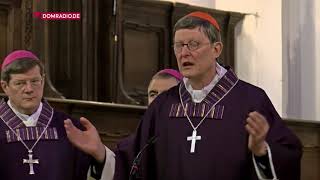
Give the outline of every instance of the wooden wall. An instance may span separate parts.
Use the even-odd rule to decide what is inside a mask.
[[[103,1],[81,0],[69,0],[65,1],[53,0],[0,0],[0,59],[2,60],[7,53],[15,49],[26,49],[33,50],[45,64],[47,73],[46,97],[62,97],[73,99],[146,105],[146,92],[148,82],[154,73],[165,67],[176,67],[176,61],[171,47],[172,41],[172,27],[179,18],[192,11],[199,10],[207,11],[216,17],[222,28],[222,35],[225,48],[220,61],[230,66],[234,66],[234,27],[243,17],[241,13],[228,12],[202,8],[183,4],[160,1],[134,0],[111,0]],[[81,12],[81,21],[44,21],[33,17],[32,12]]]
[[[22,37],[21,35],[24,27],[21,22],[22,22],[22,15],[21,17],[22,11],[20,7],[21,3],[22,2],[15,0],[1,0],[0,3],[0,55],[1,61],[10,49],[17,48],[21,48],[22,41]]]
[[[302,180],[319,180],[320,178],[320,122],[318,121],[297,120],[289,119],[285,119],[288,125],[295,133],[299,138],[301,141],[303,145],[303,153],[301,170],[302,174]]]

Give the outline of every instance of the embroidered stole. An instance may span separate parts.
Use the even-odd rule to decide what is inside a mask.
[[[180,84],[181,86],[181,97],[189,117],[200,118],[204,117],[215,103],[221,100],[227,93],[231,91],[231,90],[239,80],[235,73],[230,69],[226,73],[213,88],[203,101],[199,103],[194,103],[191,96],[187,90],[184,84]],[[211,111],[207,117],[209,119],[222,119],[225,106],[217,104],[213,107]],[[181,102],[176,104],[172,104],[170,112],[168,117],[186,117]]]
[[[36,125],[35,127],[26,127],[22,120],[17,116],[7,104],[3,98],[0,104],[0,118],[4,120],[20,137],[22,140],[26,141],[33,140],[37,140],[41,134],[41,133],[45,128],[50,121],[50,118],[54,112],[52,107],[44,100],[42,110]],[[41,138],[41,140],[58,140],[58,136],[57,129],[54,127],[48,127],[44,134]],[[7,130],[6,131],[6,138],[8,143],[16,142],[21,140],[9,129]]]

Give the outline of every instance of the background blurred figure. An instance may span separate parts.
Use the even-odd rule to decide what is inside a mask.
[[[172,87],[177,85],[183,78],[183,77],[178,71],[171,69],[163,69],[154,75],[151,80],[148,87],[148,105],[150,105],[153,100],[161,93],[165,91],[166,91]]]
[[[173,69],[163,69],[155,74],[152,78],[149,83],[148,90],[148,105],[149,105],[155,100],[158,95],[164,92],[177,85],[183,78],[183,76],[177,71]],[[115,163],[116,168],[129,170],[128,168],[128,164],[132,164],[134,158],[133,149],[133,141],[134,137],[135,136],[131,135],[130,136],[124,139],[117,144],[117,149],[115,150],[116,158],[116,165]],[[115,178],[113,179],[126,179],[127,175],[122,173],[118,173],[118,171],[115,172]]]

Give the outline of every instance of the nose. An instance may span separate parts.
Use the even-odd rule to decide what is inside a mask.
[[[27,81],[25,85],[24,90],[26,92],[30,92],[28,93],[33,92],[33,87],[31,83],[32,82]]]
[[[189,51],[188,47],[186,43],[185,46],[184,44],[181,50],[181,56],[185,57],[186,56],[190,55],[190,49]]]

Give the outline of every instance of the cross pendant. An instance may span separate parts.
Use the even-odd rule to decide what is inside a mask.
[[[30,175],[35,174],[33,167],[33,164],[39,164],[39,159],[33,159],[33,156],[32,151],[28,151],[29,153],[28,155],[29,159],[23,159],[23,164],[24,164],[28,163],[29,165],[29,173]]]
[[[191,144],[190,153],[194,153],[195,152],[195,148],[196,142],[197,140],[201,140],[201,136],[197,136],[197,132],[198,131],[194,130],[193,129],[192,136],[188,136],[187,139],[187,141],[191,141]]]

